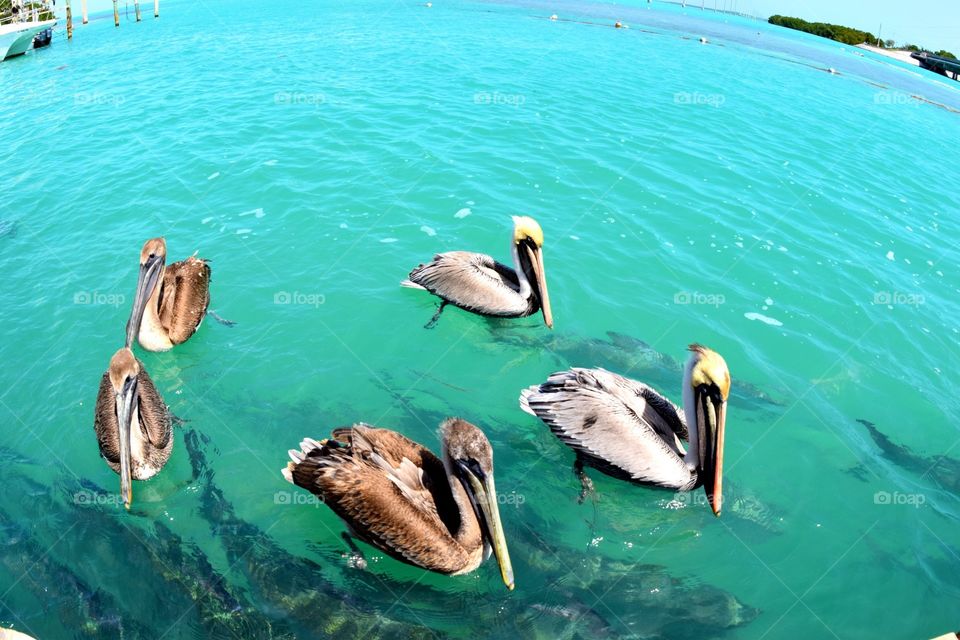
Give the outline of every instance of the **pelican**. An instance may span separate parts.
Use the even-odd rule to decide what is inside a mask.
[[[400,561],[447,575],[461,575],[475,570],[494,551],[507,589],[514,589],[513,573],[500,518],[494,482],[491,444],[479,428],[459,418],[451,418],[441,423],[442,460],[426,448],[393,431],[362,424],[334,430],[331,439],[318,442],[308,438],[301,443],[301,449],[288,452],[292,461],[281,472],[288,481],[315,494],[343,519],[357,537]]]
[[[121,491],[125,507],[129,509],[132,502],[132,479],[148,480],[160,471],[169,459],[173,446],[171,417],[164,402],[147,372],[127,346],[118,350],[111,359],[109,367],[102,377],[96,402],[94,427],[101,455],[112,469],[120,475]]]
[[[723,451],[726,410],[731,381],[726,363],[719,354],[701,345],[693,344],[683,374],[683,410],[648,386],[601,369],[576,368],[552,374],[544,384],[523,389],[520,399],[521,409],[543,420],[561,440],[576,451],[578,472],[584,462],[612,476],[637,483],[687,491],[703,486],[714,515],[721,514]],[[585,488],[589,481],[581,475]],[[686,451],[681,440],[688,440]]]
[[[133,308],[127,327],[127,344],[131,345],[134,338],[138,338],[140,345],[150,351],[166,351],[190,338],[199,327],[207,311],[210,298],[209,294],[210,268],[206,260],[193,257],[166,266],[166,244],[163,237],[147,240],[141,251],[139,275]]]
[[[543,232],[539,224],[531,217],[515,217],[511,249],[515,270],[484,254],[460,251],[436,254],[431,262],[417,266],[401,284],[412,288],[425,289],[444,300],[427,327],[434,327],[446,305],[451,304],[479,315],[514,318],[531,316],[541,309],[546,327],[553,328],[553,323],[542,256]]]

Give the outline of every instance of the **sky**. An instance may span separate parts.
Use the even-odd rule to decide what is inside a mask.
[[[719,8],[725,8],[762,17],[778,14],[798,17],[810,21],[829,22],[863,30],[877,35],[882,23],[882,39],[894,39],[898,44],[913,43],[935,50],[946,49],[960,56],[960,0],[703,0],[707,6],[714,4]],[[112,0],[88,0],[89,10],[93,12],[112,8]],[[71,0],[73,10],[79,12],[81,0]],[[120,9],[129,2],[132,11],[133,0],[119,0]],[[212,5],[222,1],[226,11],[230,5],[222,0],[208,0]],[[141,0],[141,8],[153,5],[152,0]],[[642,0],[618,0],[624,3],[638,3]],[[58,0],[58,8],[65,4],[65,0]],[[699,0],[688,0],[688,4],[696,4]],[[325,0],[303,0],[320,2]],[[164,2],[161,0],[161,14]]]
[[[894,39],[898,45],[909,43],[920,45],[933,50],[946,49],[960,56],[960,0],[730,0],[704,0],[708,6],[715,1],[718,7],[734,9],[741,12],[764,17],[777,14],[801,18],[813,22],[825,22],[843,25],[879,35],[884,39]],[[882,33],[878,33],[882,23]],[[696,0],[687,0],[692,4]]]

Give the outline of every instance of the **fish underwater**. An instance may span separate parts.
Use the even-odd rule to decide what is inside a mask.
[[[8,237],[12,238],[16,237],[18,229],[19,222],[14,220],[0,220],[0,238]]]
[[[876,424],[864,419],[860,419],[856,421],[863,425],[886,459],[906,470],[910,471],[922,477],[930,478],[942,488],[955,494],[960,493],[960,460],[945,456],[922,456],[912,451],[909,447],[895,444],[890,438],[877,429]],[[862,479],[866,479],[865,471],[858,466],[851,472]]]
[[[69,499],[61,504],[44,486],[23,475],[8,473],[8,486],[31,498],[31,507],[38,513],[58,513],[63,521],[50,522],[40,530],[55,533],[61,539],[28,538],[7,547],[0,545],[0,567],[6,567],[12,575],[25,575],[21,583],[43,603],[46,613],[28,624],[42,637],[154,638],[173,630],[174,625],[199,631],[204,637],[239,637],[252,639],[295,638],[292,632],[283,629],[283,621],[270,620],[244,599],[241,590],[230,587],[198,546],[183,539],[160,520],[119,524],[112,512],[117,505],[116,494],[85,480],[57,479]],[[136,582],[136,590],[127,582],[111,587],[92,588],[83,573],[89,570],[94,575],[131,576]],[[163,617],[172,610],[178,612],[179,620]],[[47,552],[53,542],[58,553]],[[164,608],[155,607],[161,596]],[[53,606],[58,615],[47,615]]]
[[[535,637],[582,638],[657,638],[670,639],[720,637],[728,630],[747,625],[757,618],[759,610],[743,603],[732,594],[714,586],[673,576],[662,566],[630,562],[592,555],[569,571],[558,559],[566,556],[568,552],[536,536],[529,536],[516,545],[535,571],[544,573],[553,587],[540,595],[541,601],[531,604],[522,615],[525,627],[537,621],[543,627]]]

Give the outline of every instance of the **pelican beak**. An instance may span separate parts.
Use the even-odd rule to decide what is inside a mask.
[[[712,394],[703,387],[697,387],[697,403],[700,421],[697,427],[701,429],[700,448],[701,466],[704,477],[703,483],[705,492],[715,515],[720,517],[722,506],[722,479],[725,424],[727,402],[716,394]]]
[[[138,389],[136,377],[126,379],[122,391],[116,394],[116,409],[119,429],[120,467],[121,494],[123,498],[125,507],[129,510],[132,502],[131,439],[131,421],[138,407],[137,394]]]
[[[133,306],[126,330],[126,347],[130,348],[137,337],[145,308],[162,274],[164,266],[164,258],[160,256],[152,256],[140,266],[137,286]]]
[[[533,270],[539,297],[545,325],[552,330],[553,322],[551,308],[548,293],[543,258],[542,248],[531,244],[529,251]]]
[[[500,568],[502,579],[507,588],[512,591],[515,587],[513,571],[499,513],[497,496],[494,481],[492,474],[486,474],[461,462],[460,466],[464,471],[463,475],[468,480],[467,487],[475,506],[480,512],[480,519],[484,532],[492,547]]]

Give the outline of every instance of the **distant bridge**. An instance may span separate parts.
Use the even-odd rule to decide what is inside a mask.
[[[927,52],[915,52],[910,55],[919,62],[920,67],[930,70],[944,76],[958,80],[958,75],[960,75],[960,61],[953,59],[941,57]]]

